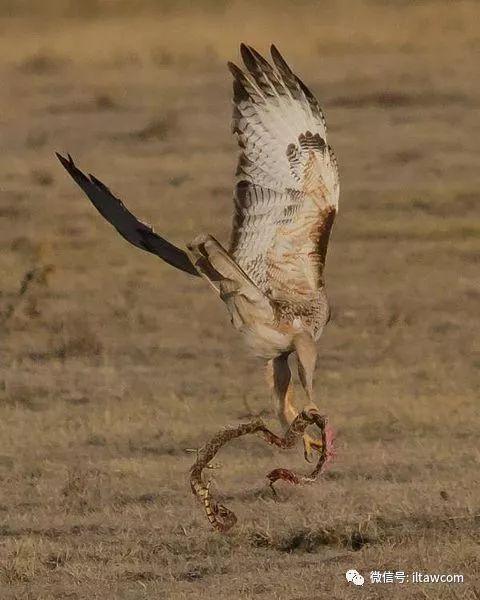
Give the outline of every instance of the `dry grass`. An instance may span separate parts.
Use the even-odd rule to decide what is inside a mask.
[[[102,598],[137,599],[235,598],[292,600],[359,597],[343,578],[347,568],[464,573],[465,585],[368,585],[368,598],[474,598],[478,563],[479,484],[478,331],[479,192],[478,4],[474,2],[348,2],[256,4],[205,3],[203,11],[185,3],[83,2],[49,2],[0,2],[0,149],[0,314],[2,343],[0,347],[0,574],[2,599]],[[274,40],[319,96],[326,111],[342,174],[341,212],[333,236],[327,274],[334,317],[322,341],[317,387],[319,402],[339,432],[339,457],[322,483],[305,489],[281,488],[281,502],[273,503],[262,478],[273,466],[302,465],[300,453],[280,455],[256,440],[241,440],[222,454],[223,468],[214,474],[228,505],[237,512],[241,524],[226,538],[211,532],[188,488],[186,475],[193,458],[184,449],[198,446],[220,427],[262,412],[272,425],[274,414],[261,374],[231,329],[225,311],[206,288],[125,244],[99,217],[54,160],[53,150],[68,151],[125,198],[135,211],[179,243],[205,230],[227,240],[235,146],[229,131],[230,83],[224,62],[235,57],[242,38],[264,50]],[[39,275],[21,295],[22,282],[32,269]]]

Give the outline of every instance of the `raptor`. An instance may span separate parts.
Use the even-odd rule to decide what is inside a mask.
[[[224,303],[234,326],[253,353],[264,360],[281,424],[286,432],[285,438],[272,437],[261,422],[219,437],[198,462],[192,484],[193,491],[203,500],[209,521],[219,528],[226,509],[210,502],[208,486],[202,484],[201,474],[219,447],[229,439],[247,433],[260,433],[268,441],[282,447],[291,447],[296,436],[303,438],[305,458],[310,461],[316,452],[322,457],[322,465],[330,451],[331,435],[327,435],[314,400],[313,380],[317,357],[317,343],[331,315],[325,289],[325,264],[329,239],[338,206],[339,181],[336,157],[327,142],[326,120],[314,95],[289,67],[275,46],[271,47],[271,62],[266,61],[254,48],[241,44],[243,69],[229,62],[233,80],[233,132],[237,137],[240,150],[235,177],[233,224],[229,246],[225,247],[211,235],[200,235],[182,250],[165,239],[135,217],[125,206],[100,180],[79,170],[70,156],[57,155],[61,163],[102,215],[130,243],[161,258],[174,267],[190,275],[204,278]],[[299,379],[305,393],[304,409],[299,412],[294,404],[289,357],[296,353]],[[283,478],[295,482],[295,475],[278,469],[270,479]],[[311,432],[316,426],[322,435]]]

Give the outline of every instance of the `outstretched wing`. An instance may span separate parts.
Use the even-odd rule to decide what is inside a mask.
[[[323,273],[329,237],[338,206],[339,184],[336,160],[332,149],[327,145],[325,120],[318,102],[310,91],[291,70],[275,47],[271,48],[273,66],[252,48],[242,44],[241,53],[246,69],[245,73],[234,64],[228,63],[234,78],[233,132],[237,134],[241,150],[236,174],[235,209],[230,254],[262,291],[275,299],[303,300],[316,296],[323,283]]]
[[[154,232],[152,228],[137,219],[124,205],[119,199],[115,197],[105,185],[91,174],[87,177],[83,172],[78,169],[70,155],[66,158],[56,153],[59,160],[63,166],[91,201],[100,214],[128,241],[135,246],[158,256],[171,265],[192,275],[198,275],[186,252],[178,248]]]

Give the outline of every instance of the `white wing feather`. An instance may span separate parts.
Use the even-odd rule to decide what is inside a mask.
[[[234,101],[233,130],[237,135],[241,151],[236,174],[235,211],[230,251],[235,260],[261,289],[274,298],[315,295],[321,285],[327,243],[334,215],[338,207],[339,186],[336,162],[333,152],[326,144],[326,128],[324,116],[314,96],[293,73],[276,49],[272,47],[273,67],[252,48],[242,45],[241,50],[247,73],[232,64],[229,65],[234,77]]]

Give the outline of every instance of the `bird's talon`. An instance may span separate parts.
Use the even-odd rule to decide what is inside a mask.
[[[303,439],[304,449],[304,457],[307,462],[312,464],[314,457],[314,453],[315,451],[321,454],[323,449],[322,441],[317,441],[306,434],[305,434]]]
[[[311,463],[313,462],[313,459],[312,454],[310,450],[304,449],[304,458],[306,462]]]

